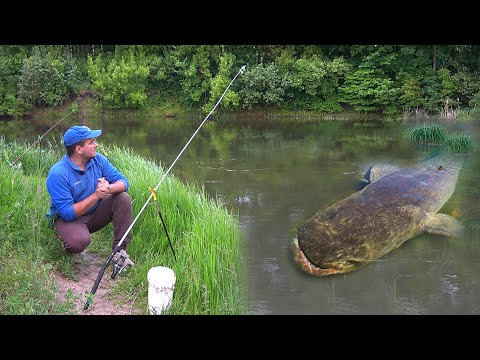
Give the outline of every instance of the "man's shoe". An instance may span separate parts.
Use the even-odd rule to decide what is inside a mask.
[[[130,258],[126,251],[123,249],[116,253],[112,259],[113,264],[114,262],[111,278],[114,279],[116,275],[121,273],[127,266],[133,267],[134,263]]]
[[[115,254],[112,260],[115,264],[118,264],[123,267],[128,266],[134,266],[134,262],[132,261],[127,253],[123,248],[122,250],[121,250]]]

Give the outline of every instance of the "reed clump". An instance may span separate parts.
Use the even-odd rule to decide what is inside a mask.
[[[407,136],[409,140],[413,143],[432,144],[441,144],[447,139],[448,135],[447,131],[440,125],[436,123],[425,123],[412,128],[407,130]]]
[[[459,133],[449,134],[445,128],[439,124],[435,123],[425,123],[406,130],[405,133],[406,137],[411,143],[425,145],[438,145],[448,152],[459,154],[469,154],[477,149],[477,145],[471,136],[465,133]]]

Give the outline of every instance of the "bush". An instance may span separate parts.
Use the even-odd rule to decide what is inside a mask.
[[[260,63],[260,64],[252,66],[250,70],[245,72],[241,80],[243,84],[239,93],[242,103],[243,108],[247,108],[251,109],[254,105],[281,105],[284,100],[285,93],[285,89],[290,86],[291,81],[288,75],[280,70],[275,64],[266,64]]]
[[[63,104],[74,91],[75,86],[77,82],[77,70],[75,60],[67,55],[60,57],[56,57],[48,53],[42,54],[38,47],[32,48],[32,55],[28,58],[24,59],[22,68],[17,85],[17,94],[20,100],[23,101],[27,108],[44,106],[55,106]]]
[[[93,89],[99,93],[107,108],[116,109],[139,109],[143,107],[146,102],[147,98],[145,91],[147,79],[149,75],[149,67],[137,63],[134,55],[131,53],[120,59],[113,58],[106,66],[99,55],[94,60],[90,55],[87,63],[88,73],[92,81]]]

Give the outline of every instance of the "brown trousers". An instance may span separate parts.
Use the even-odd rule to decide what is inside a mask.
[[[76,220],[67,222],[58,217],[55,225],[56,230],[63,243],[64,248],[69,252],[74,253],[80,253],[86,249],[91,243],[91,234],[101,229],[113,221],[114,238],[112,245],[113,250],[132,223],[132,213],[131,198],[127,192],[120,192],[122,193],[111,194],[101,200],[100,201],[94,213],[87,215],[80,216]],[[126,249],[131,239],[131,230],[121,244],[119,249]]]

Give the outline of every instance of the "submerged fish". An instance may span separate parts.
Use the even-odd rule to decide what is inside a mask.
[[[424,232],[448,236],[457,237],[461,234],[462,224],[450,215],[437,213],[453,194],[462,164],[461,159],[453,155],[449,156],[444,155],[433,158],[408,169],[399,169],[392,167],[387,171],[372,167],[369,172],[368,184],[364,188],[339,202],[319,211],[309,220],[297,229],[297,236],[293,238],[292,249],[294,260],[303,271],[316,276],[345,273],[359,268],[397,248],[406,241]]]

